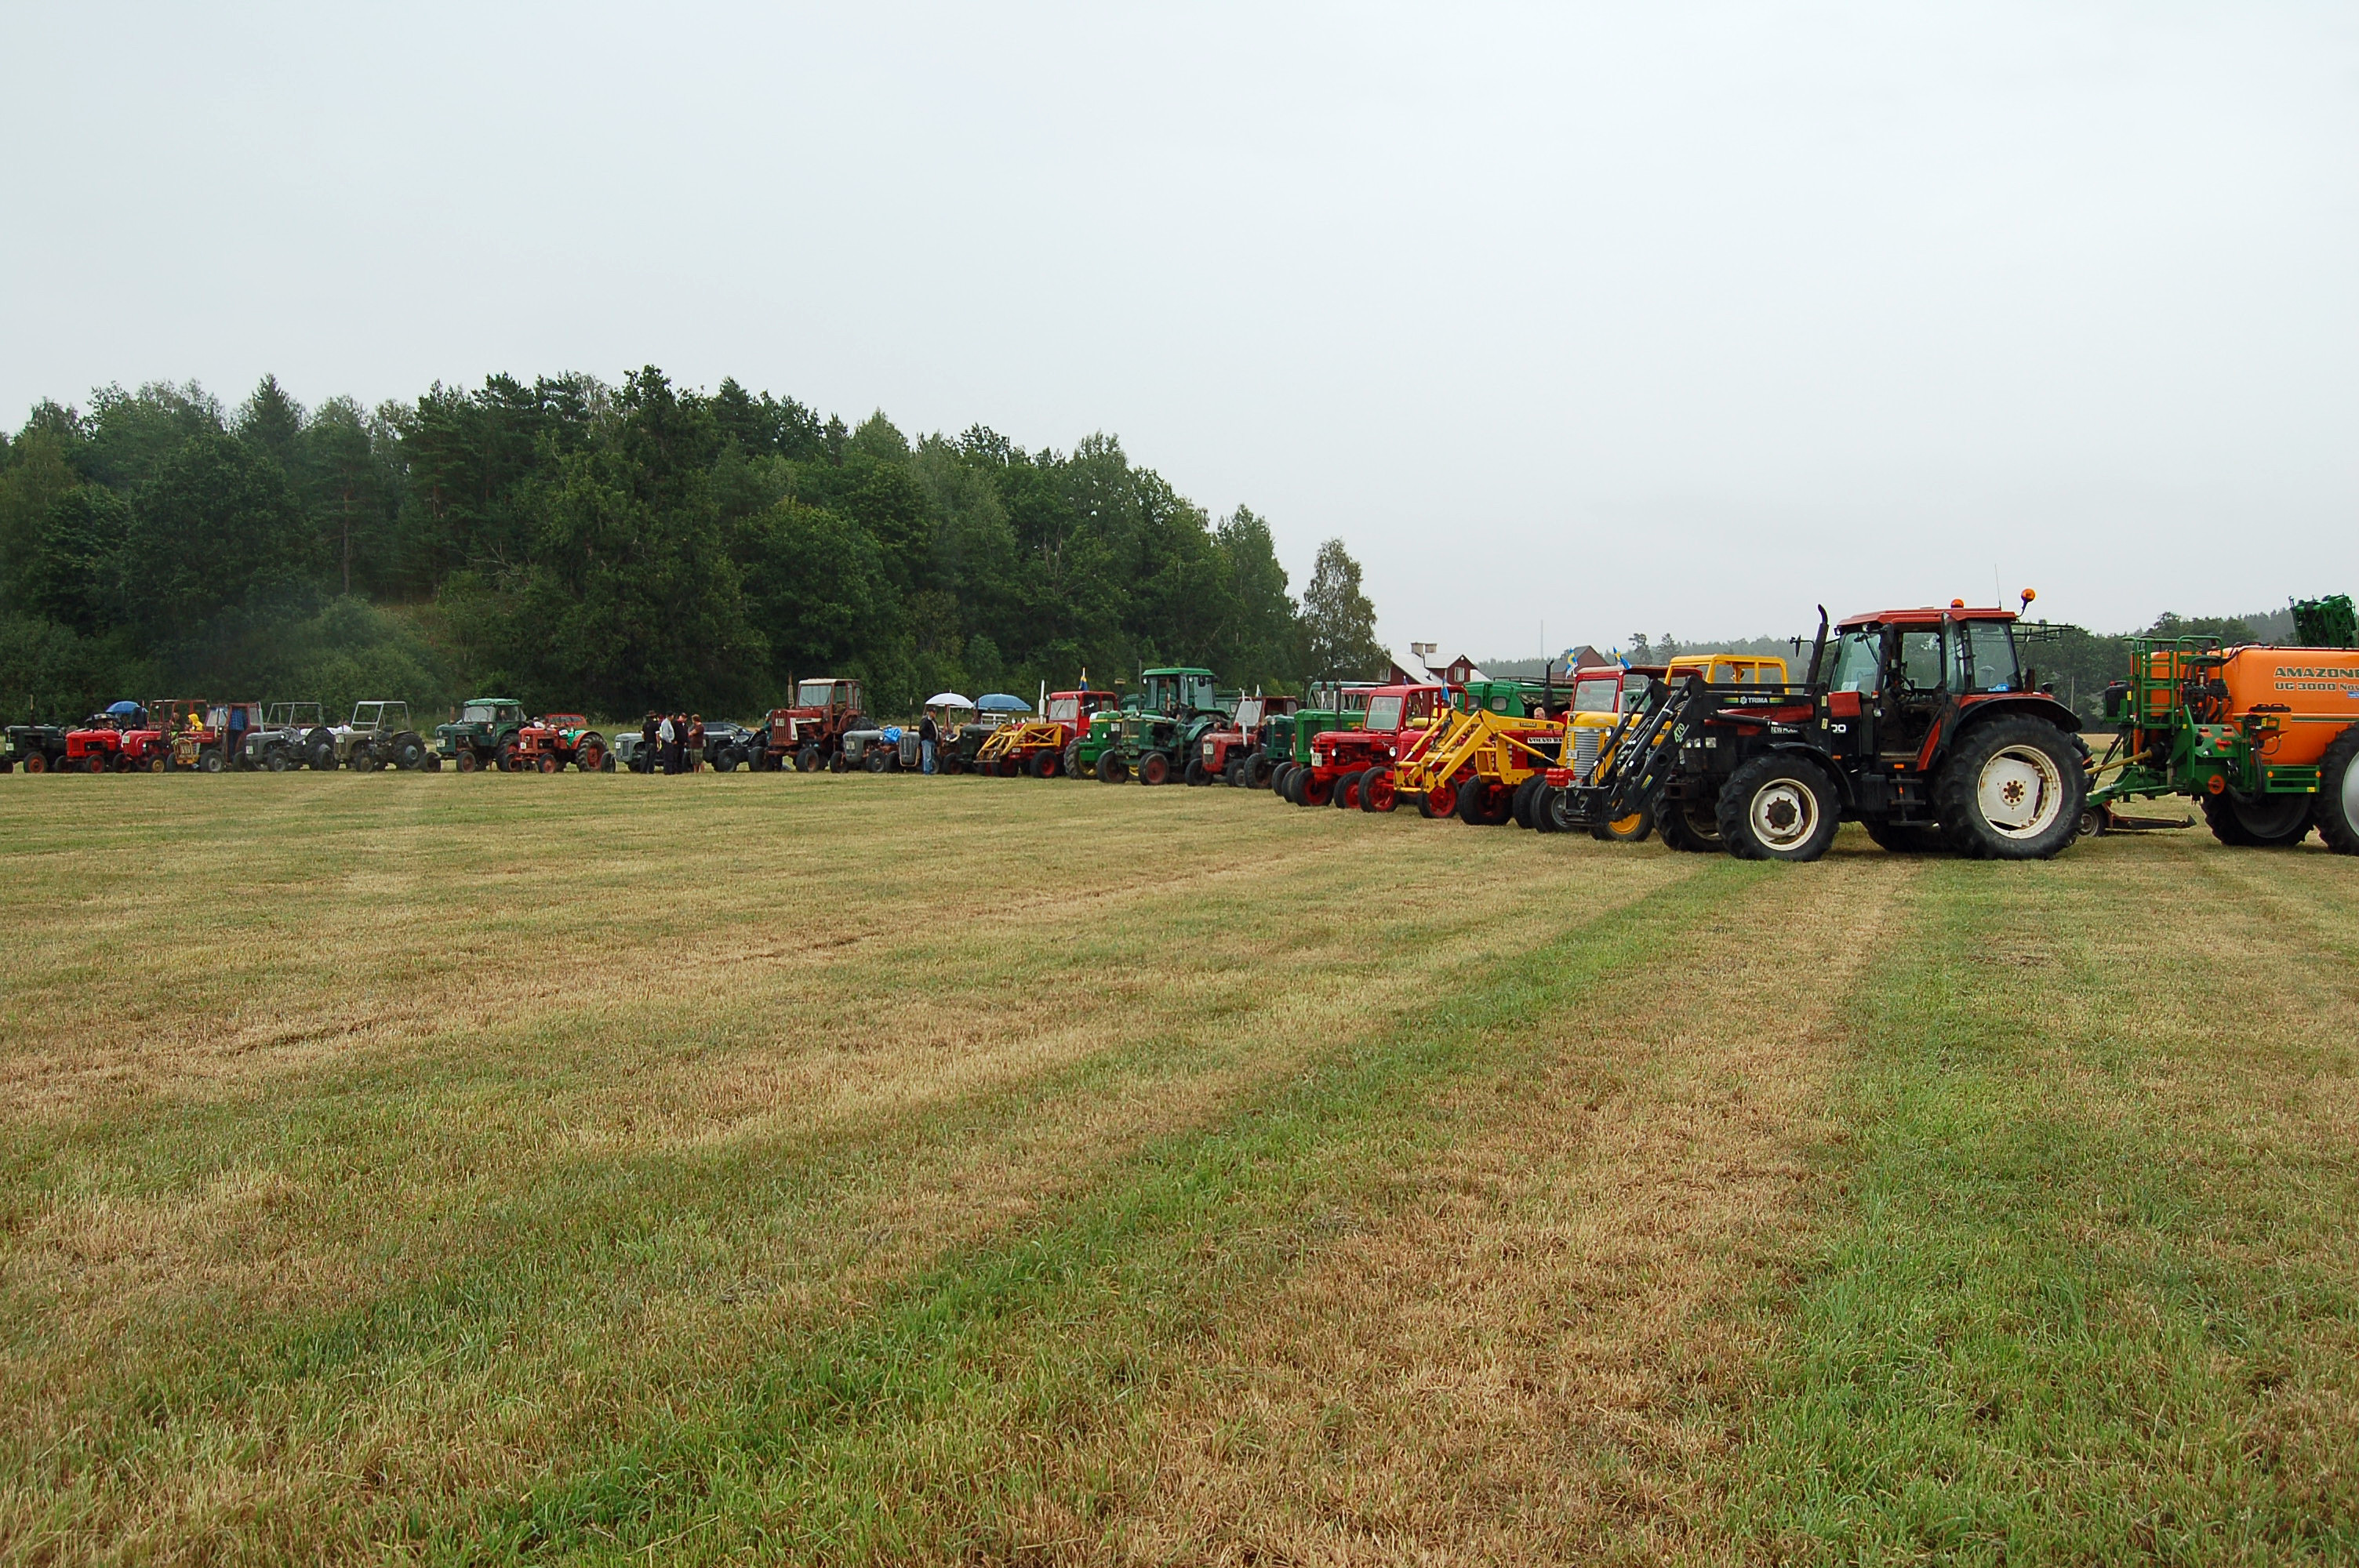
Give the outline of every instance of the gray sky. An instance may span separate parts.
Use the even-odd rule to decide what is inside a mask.
[[[1684,636],[1799,631],[1812,614],[2036,587],[2051,614],[2115,630],[2163,609],[2231,611],[2359,583],[2359,7],[2344,5],[56,5],[6,0],[0,83],[7,223],[0,261],[0,416],[103,383],[195,377],[233,401],[270,371],[304,399],[411,397],[432,381],[658,364],[690,385],[736,377],[855,419],[879,405],[911,432],[984,422],[1035,448],[1104,429],[1215,514],[1242,502],[1271,517],[1298,590],[1320,538],[1341,534],[1364,564],[1386,633],[1495,656],[1667,629]]]

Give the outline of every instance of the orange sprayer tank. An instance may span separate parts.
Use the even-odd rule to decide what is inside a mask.
[[[2265,760],[2272,765],[2314,764],[2343,728],[2359,719],[2359,650],[2245,646],[2226,652],[2218,673],[2229,691],[2229,713],[2239,716],[2265,707],[2283,707],[2281,734],[2265,752]]]

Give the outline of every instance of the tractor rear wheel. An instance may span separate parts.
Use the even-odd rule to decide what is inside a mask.
[[[1335,784],[1334,777],[1321,773],[1314,768],[1305,767],[1297,775],[1292,795],[1294,804],[1306,807],[1325,806],[1332,799]]]
[[[406,733],[395,739],[392,751],[392,761],[396,766],[405,771],[416,771],[424,764],[426,748],[421,737]]]
[[[1358,770],[1345,773],[1338,778],[1330,797],[1330,804],[1340,809],[1357,809],[1359,805],[1359,790],[1365,770]]]
[[[1138,782],[1143,785],[1160,785],[1169,782],[1171,772],[1169,760],[1164,752],[1149,751],[1141,758],[1137,770]]]
[[[510,773],[521,771],[524,765],[520,749],[515,741],[511,741],[498,747],[496,754],[496,764],[498,771]]]
[[[1362,811],[1373,813],[1389,813],[1397,807],[1398,796],[1394,774],[1389,768],[1374,768],[1364,774],[1359,786],[1360,805]]]
[[[332,771],[338,764],[333,742],[330,740],[319,739],[313,741],[307,753],[307,765],[313,771]]]
[[[2312,802],[2313,819],[2322,839],[2334,853],[2359,856],[2359,723],[2346,728],[2330,746],[2321,760],[2320,791]]]
[[[1815,860],[1825,853],[1839,826],[1840,807],[1832,784],[1816,765],[1802,759],[1775,753],[1753,759],[1738,768],[1723,786],[1716,807],[1720,835],[1730,853],[1740,859],[1799,862]]]
[[[1061,772],[1067,777],[1077,777],[1081,772],[1079,757],[1079,738],[1068,742],[1061,756]]]
[[[1272,763],[1266,756],[1256,753],[1245,762],[1245,781],[1248,787],[1256,788],[1266,787],[1272,773]]]
[[[1534,827],[1533,806],[1545,784],[1544,776],[1535,773],[1517,785],[1511,797],[1510,817],[1515,826],[1527,829]]]
[[[1183,776],[1186,784],[1192,787],[1201,787],[1209,782],[1210,776],[1201,757],[1196,756],[1190,759]]]
[[[2212,833],[2223,844],[2256,848],[2288,848],[2299,844],[2310,832],[2313,797],[2307,795],[2245,795],[2234,792],[2201,797],[2202,810]]]
[[[1996,719],[1966,733],[1934,782],[1934,806],[1945,838],[1965,854],[1984,860],[2050,859],[2074,840],[2089,785],[2077,741],[2051,723],[2027,715]]]
[[[1456,800],[1456,812],[1462,821],[1473,826],[1496,826],[1506,824],[1513,801],[1505,791],[1497,789],[1487,780],[1478,775],[1460,784]]]

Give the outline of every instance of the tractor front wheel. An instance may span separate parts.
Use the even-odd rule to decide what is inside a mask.
[[[1397,807],[1398,797],[1393,773],[1389,768],[1374,768],[1362,776],[1358,790],[1360,808],[1364,812],[1389,813]]]
[[[1541,790],[1545,787],[1545,779],[1536,773],[1517,785],[1511,797],[1510,818],[1516,827],[1527,829],[1535,827],[1533,808]]]
[[[561,771],[563,764],[560,759],[553,754],[544,754],[538,761],[537,766],[538,772],[544,774],[553,774]]]
[[[472,747],[462,747],[458,751],[455,760],[456,770],[462,773],[470,773],[478,771],[480,764],[478,757]]]
[[[1307,807],[1328,806],[1333,795],[1336,782],[1333,776],[1322,774],[1314,768],[1306,767],[1297,776],[1293,790],[1294,804]]]
[[[2044,719],[2023,716],[1997,719],[1967,732],[1933,784],[1934,805],[1945,837],[1962,852],[1977,858],[2002,860],[2049,859],[2074,841],[2088,787],[2082,752],[2074,739]]]
[[[46,755],[37,752],[26,759],[24,766],[27,773],[42,774],[49,771]]]
[[[201,752],[197,766],[199,771],[209,773],[217,773],[223,771],[225,764],[221,752],[212,748]]]
[[[1801,862],[1816,860],[1825,853],[1839,826],[1840,809],[1832,785],[1820,768],[1806,761],[1773,754],[1756,758],[1737,769],[1723,788],[1716,809],[1720,836],[1730,853],[1740,859]]]
[[[501,746],[496,752],[496,764],[498,771],[511,773],[520,771],[524,765],[519,748],[512,741]]]
[[[1478,775],[1460,784],[1455,805],[1457,813],[1462,822],[1477,826],[1498,826],[1506,822],[1513,802],[1487,780]]]
[[[427,752],[422,739],[415,735],[405,734],[397,739],[393,745],[392,759],[396,766],[404,771],[416,771],[423,765]]]
[[[1060,767],[1060,754],[1053,750],[1043,750],[1035,755],[1029,766],[1030,773],[1037,779],[1045,780],[1056,777]]]
[[[1709,802],[1676,800],[1665,804],[1665,807],[1657,813],[1657,826],[1666,847],[1680,852],[1709,853],[1723,848],[1716,816]]]
[[[1185,783],[1191,787],[1201,787],[1209,782],[1210,776],[1200,755],[1190,759],[1183,775]]]
[[[1601,841],[1632,843],[1642,842],[1653,834],[1656,825],[1653,811],[1642,806],[1640,809],[1612,821],[1598,824],[1591,829],[1592,837]]]
[[[1358,808],[1360,785],[1365,771],[1352,771],[1340,776],[1331,795],[1331,804],[1339,808],[1347,810]]]
[[[1171,775],[1169,759],[1161,752],[1148,752],[1140,761],[1137,771],[1138,782],[1144,785],[1160,785],[1169,782]]]

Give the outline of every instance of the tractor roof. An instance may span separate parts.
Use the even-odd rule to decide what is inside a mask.
[[[1929,607],[1888,610],[1853,616],[1839,622],[1836,630],[1846,631],[1879,625],[1916,626],[1938,626],[1944,621],[2012,622],[2017,619],[2017,612],[1999,607]]]
[[[1206,668],[1196,666],[1167,666],[1147,669],[1142,672],[1142,678],[1161,676],[1197,676],[1212,678],[1212,672]]]

